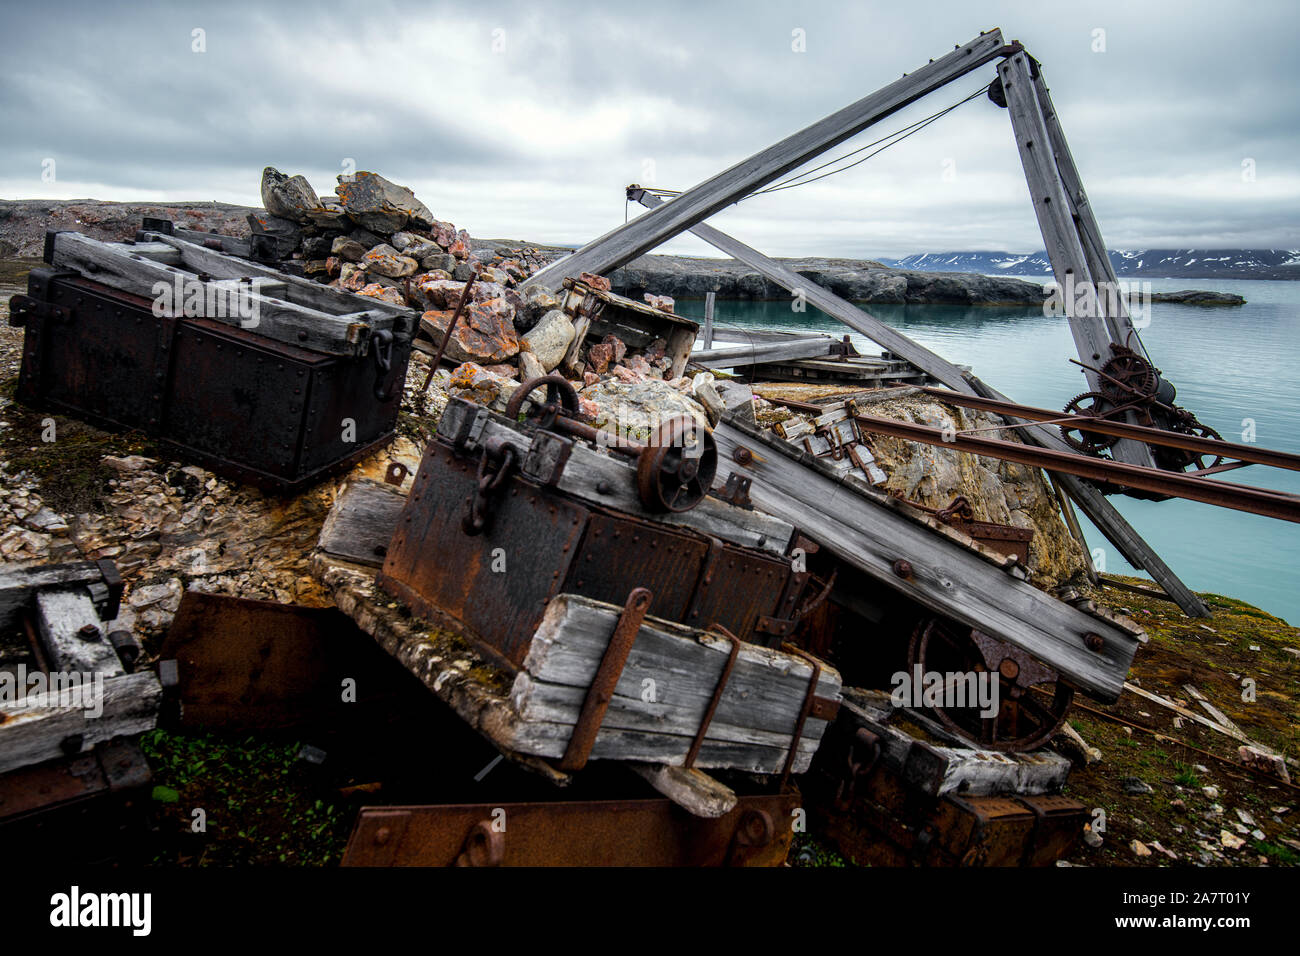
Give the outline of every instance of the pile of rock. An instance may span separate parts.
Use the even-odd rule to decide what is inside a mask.
[[[265,168],[260,189],[266,213],[249,216],[256,250],[281,263],[282,268],[356,293],[415,308],[442,307],[448,290],[458,291],[478,267],[484,268],[483,291],[476,295],[476,302],[496,297],[545,263],[547,257],[534,249],[475,250],[468,231],[436,218],[409,188],[394,183],[371,171],[339,176],[335,196],[318,196],[304,175],[288,176],[272,167]],[[421,290],[420,283],[457,283]],[[514,295],[512,309],[522,304]]]

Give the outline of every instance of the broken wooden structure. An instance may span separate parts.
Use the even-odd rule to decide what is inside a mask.
[[[806,300],[958,392],[1000,399],[1006,396],[861,310],[703,222],[707,218],[935,90],[996,60],[1004,61],[989,90],[992,100],[1014,101],[1012,116],[1035,204],[1058,278],[1080,287],[1114,281],[1100,235],[1040,74],[1019,43],[1004,44],[1000,30],[993,29],[866,97],[720,173],[666,203],[637,186],[628,195],[652,208],[650,213],[624,224],[532,276],[528,284],[554,289],[569,275],[613,270],[687,229],[783,286],[806,296]],[[1190,616],[1206,616],[1209,611],[1092,485],[1070,474],[1057,474],[1059,483],[1133,566],[1148,571]],[[1122,301],[1102,317],[1079,314],[1072,296],[1064,303],[1085,367],[1108,359],[1111,345],[1132,349],[1136,337]],[[1070,448],[1059,436],[1042,429],[1027,429],[1025,439],[1056,449]],[[1119,453],[1144,465],[1154,464],[1150,449],[1136,442],[1126,442]]]
[[[887,694],[850,691],[810,774],[805,777],[805,795],[818,830],[845,858],[865,866],[1051,866],[1078,843],[1089,815],[1086,806],[1060,794],[1070,768],[1068,759],[1051,752],[1008,754],[947,745],[934,739],[935,726],[923,716],[895,709]]]
[[[118,803],[134,798],[152,777],[137,743],[140,735],[156,726],[164,690],[152,670],[136,670],[141,648],[133,632],[115,625],[123,583],[111,561],[100,561],[0,570],[0,829],[39,817],[44,821],[82,812],[88,801]]]
[[[924,385],[933,381],[928,374],[905,360],[883,354],[876,356],[859,354],[846,335],[842,340],[822,333],[810,334],[767,330],[719,329],[714,332],[713,346],[697,348],[690,353],[691,365],[712,369],[731,369],[744,378],[772,382],[847,384],[862,388],[884,388],[902,385]]]
[[[26,329],[17,397],[26,404],[68,413],[100,425],[141,430],[218,473],[277,491],[293,491],[364,457],[393,439],[409,355],[412,323],[408,310],[330,289],[162,232],[140,232],[136,241],[107,244],[69,231],[47,235],[46,268],[30,272],[28,293],[11,298],[10,325]]]
[[[562,308],[573,321],[575,332],[571,345],[560,365],[567,371],[578,372],[584,367],[591,346],[612,335],[631,352],[645,354],[648,362],[660,362],[665,379],[678,378],[684,373],[699,327],[695,321],[595,287],[578,279],[565,280]]]
[[[493,741],[512,752],[559,760],[559,770],[578,770],[590,759],[613,759],[698,768],[723,767],[773,775],[804,772],[838,700],[839,677],[832,667],[780,649],[808,603],[809,576],[792,567],[793,527],[688,488],[689,504],[665,487],[680,480],[691,461],[671,446],[644,448],[635,467],[554,430],[526,429],[469,402],[454,401],[445,412],[400,514],[393,514],[392,492],[380,486],[356,486],[341,500],[321,539],[324,553],[365,565],[384,559],[376,583],[424,618],[459,633],[510,679],[509,719],[492,728]]]

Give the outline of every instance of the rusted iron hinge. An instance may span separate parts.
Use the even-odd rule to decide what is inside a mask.
[[[71,318],[72,310],[68,307],[37,299],[24,294],[16,294],[10,298],[9,305],[10,312],[8,323],[10,327],[18,328],[25,327],[29,318],[33,316],[43,319],[66,321]]]
[[[616,687],[645,616],[653,600],[653,595],[648,589],[637,587],[630,592],[595,676],[590,686],[560,765],[561,770],[570,772],[582,769],[587,762]]]

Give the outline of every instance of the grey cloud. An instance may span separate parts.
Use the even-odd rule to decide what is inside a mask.
[[[1241,11],[1222,4],[1104,2],[1072,7],[1028,2],[974,6],[955,0],[924,5],[767,2],[724,4],[674,2],[614,7],[566,3],[316,3],[303,8],[251,3],[142,5],[54,2],[6,10],[11,42],[0,65],[0,178],[13,193],[40,187],[40,160],[55,156],[61,182],[96,184],[104,199],[126,190],[156,190],[175,200],[222,195],[254,203],[263,164],[305,174],[326,191],[345,156],[414,187],[434,210],[479,234],[580,242],[622,221],[621,185],[641,179],[645,159],[653,160],[659,185],[687,187],[993,26],[1023,41],[1041,61],[1110,245],[1300,245],[1300,103],[1293,95],[1300,67],[1290,48],[1300,13],[1287,3],[1259,3]],[[981,99],[871,162],[809,189],[743,204],[716,220],[772,253],[892,255],[946,248],[1039,248],[1025,189],[1005,187],[1018,170],[1006,114]],[[932,112],[992,77],[988,68],[881,124],[886,131]],[[1191,183],[1230,182],[1246,157],[1256,160],[1258,200]],[[940,161],[953,159],[959,178],[947,189],[937,182]],[[206,29],[207,53],[191,53],[191,29]],[[807,53],[790,50],[794,29],[806,31]],[[1106,52],[1092,52],[1097,29],[1105,30]],[[1166,196],[1163,183],[1188,183],[1184,192]],[[871,200],[877,188],[888,189],[888,204]]]

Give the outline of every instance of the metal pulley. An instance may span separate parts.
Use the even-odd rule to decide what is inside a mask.
[[[637,483],[638,495],[644,507],[656,511],[683,512],[695,506],[711,489],[717,470],[717,449],[710,432],[691,418],[683,416],[664,422],[652,444],[642,449],[637,459]]]
[[[574,386],[561,376],[553,374],[526,381],[512,394],[505,411],[506,418],[517,421],[526,401],[532,402],[526,420],[537,427],[567,433],[636,460],[636,481],[638,497],[643,507],[656,512],[684,512],[694,507],[709,493],[717,472],[717,450],[712,434],[690,416],[681,416],[664,422],[648,444],[619,439],[578,420],[578,397]],[[547,389],[545,403],[530,397],[541,388]]]

